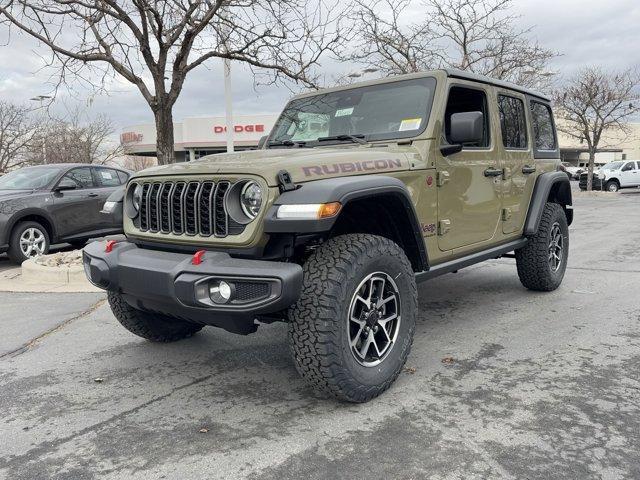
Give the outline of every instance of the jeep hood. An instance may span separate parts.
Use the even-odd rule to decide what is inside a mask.
[[[365,146],[269,149],[210,155],[194,161],[150,168],[138,173],[134,177],[225,174],[232,175],[251,174],[260,176],[266,180],[269,186],[277,186],[277,173],[281,170],[287,170],[295,183],[299,183],[324,178],[351,175],[360,175],[407,170],[411,168],[411,160],[417,154],[417,150],[409,145],[405,146],[390,145],[385,147]]]

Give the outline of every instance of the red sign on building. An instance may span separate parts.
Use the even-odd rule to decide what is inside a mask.
[[[248,124],[246,125],[234,125],[234,133],[263,133],[265,129],[263,124]],[[213,127],[213,129],[215,134],[225,133],[227,130],[226,126],[222,125],[217,125]]]
[[[134,132],[124,132],[123,134],[122,132],[120,139],[122,144],[129,143],[136,143],[141,142],[143,138],[143,134],[138,133]]]

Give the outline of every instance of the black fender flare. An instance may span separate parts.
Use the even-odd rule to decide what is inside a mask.
[[[524,232],[526,236],[534,235],[538,230],[545,204],[549,201],[550,196],[553,192],[553,200],[562,205],[566,215],[568,224],[571,224],[573,219],[572,200],[572,196],[570,182],[566,174],[561,171],[544,173],[538,176],[534,188],[525,223]]]
[[[282,205],[301,204],[317,204],[335,202],[340,202],[344,208],[351,201],[379,196],[393,196],[399,199],[410,222],[421,259],[422,266],[427,269],[428,261],[427,254],[416,212],[408,189],[402,181],[396,178],[384,175],[363,175],[355,176],[325,179],[303,183],[296,189],[282,193],[275,201],[266,214],[264,222],[264,230],[266,234],[277,233],[290,233],[303,234],[328,232],[332,229],[339,216],[318,220],[281,219],[277,218],[278,207]]]

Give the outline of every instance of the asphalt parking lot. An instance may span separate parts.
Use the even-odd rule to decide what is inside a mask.
[[[422,284],[418,327],[407,369],[388,393],[365,405],[340,404],[314,397],[296,373],[287,349],[284,324],[264,326],[253,336],[239,337],[209,327],[192,339],[168,345],[150,344],[128,333],[113,319],[102,294],[0,294],[2,335],[0,345],[0,479],[155,479],[238,478],[261,479],[393,478],[640,479],[640,195],[607,195],[596,197],[580,196],[575,199],[576,219],[571,229],[570,265],[562,288],[550,294],[531,293],[520,286],[513,260],[501,258]]]

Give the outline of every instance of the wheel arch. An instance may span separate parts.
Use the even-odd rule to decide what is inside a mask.
[[[296,190],[285,192],[278,198],[267,214],[265,220],[265,233],[287,233],[306,234],[310,233],[325,234],[328,238],[345,233],[366,233],[375,234],[388,238],[398,243],[405,252],[416,272],[428,270],[428,257],[415,210],[407,187],[399,179],[384,175],[362,175],[364,176],[345,177],[314,181],[300,185]],[[343,205],[340,212],[336,217],[318,220],[293,220],[276,218],[279,205],[324,203],[339,202]],[[362,215],[362,213],[376,211],[376,215]],[[380,221],[387,221],[386,228],[381,228]]]
[[[571,185],[565,173],[558,170],[558,172],[549,172],[541,174],[536,180],[524,228],[524,234],[528,236],[535,234],[539,227],[545,204],[549,202],[556,203],[562,206],[566,216],[568,225],[572,223],[573,217]]]
[[[49,236],[49,240],[52,244],[57,237],[55,225],[52,218],[44,211],[36,209],[25,209],[16,214],[7,224],[6,233],[8,242],[12,232],[19,223],[27,221],[33,221],[41,224],[46,229]]]

